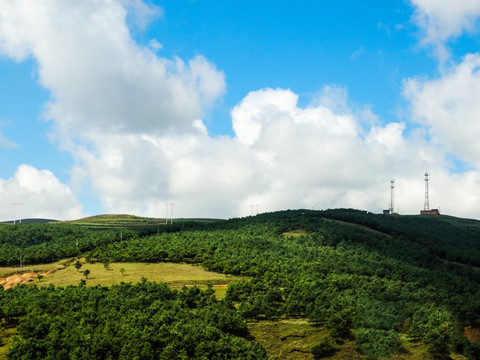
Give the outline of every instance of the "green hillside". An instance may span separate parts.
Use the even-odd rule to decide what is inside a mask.
[[[478,221],[444,216],[387,216],[349,209],[323,211],[291,210],[223,221],[194,222],[190,221],[152,228],[124,225],[120,231],[117,221],[98,229],[71,223],[0,226],[0,266],[16,265],[21,257],[24,263],[43,263],[69,257],[83,257],[92,262],[168,262],[198,264],[207,270],[246,277],[243,281],[229,283],[225,298],[218,301],[211,290],[188,288],[178,291],[148,282],[100,287],[37,288],[32,286],[19,286],[0,293],[0,316],[5,329],[16,328],[19,336],[9,351],[10,359],[57,358],[60,350],[65,358],[105,359],[132,358],[133,350],[143,359],[268,359],[359,358],[427,359],[431,358],[480,359],[480,347],[475,336],[480,316],[480,229]],[[469,338],[463,335],[467,327]]]
[[[215,221],[220,221],[220,219],[179,219],[151,218],[125,214],[106,214],[100,215],[92,216],[76,220],[67,221],[66,223],[78,225],[92,229],[103,230],[101,229],[124,228],[139,228],[150,229],[152,232],[156,230],[159,231],[159,226],[171,226],[172,224],[185,226],[185,224],[210,222]]]

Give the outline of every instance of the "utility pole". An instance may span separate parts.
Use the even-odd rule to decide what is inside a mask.
[[[20,207],[20,224],[22,223],[23,211],[23,207],[24,203],[22,202],[23,203],[19,203]]]
[[[393,214],[394,212],[394,185],[395,181],[393,178],[391,181],[391,199],[390,210],[390,214]]]
[[[166,212],[165,219],[165,225],[169,224],[168,223],[169,215],[169,208],[170,210],[170,224],[173,224],[173,211],[174,203],[172,202],[168,203],[168,201],[165,205]]]

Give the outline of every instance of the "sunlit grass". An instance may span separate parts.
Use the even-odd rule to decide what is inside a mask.
[[[90,272],[87,279],[87,285],[91,286],[100,285],[104,285],[108,286],[122,282],[128,282],[135,283],[139,282],[144,278],[151,281],[162,282],[174,285],[191,285],[199,283],[225,284],[235,279],[235,278],[222,274],[207,271],[199,266],[186,264],[164,263],[111,263],[107,271],[102,263],[93,263],[83,262],[79,272],[74,266],[70,266],[65,269],[47,276],[41,280],[42,284],[47,285],[51,283],[57,286],[77,285],[81,279],[85,279],[84,272],[87,268]],[[122,274],[120,271],[122,268],[126,271]]]
[[[295,230],[291,230],[283,233],[281,234],[285,237],[297,237],[304,236],[308,234],[307,231],[306,231],[302,229],[297,229]]]
[[[171,288],[180,289],[184,286],[191,286],[195,285],[201,288],[205,289],[209,284],[213,285],[218,299],[225,296],[226,290],[226,285],[231,282],[240,280],[243,278],[207,271],[199,266],[186,264],[166,263],[111,263],[107,270],[101,262],[91,263],[83,261],[82,266],[78,271],[73,264],[63,268],[67,260],[63,260],[56,263],[50,264],[38,265],[22,268],[0,268],[0,276],[6,276],[18,272],[41,272],[56,269],[56,272],[46,275],[39,280],[37,279],[29,283],[41,286],[47,286],[51,284],[57,287],[65,287],[71,285],[79,285],[81,280],[85,280],[87,286],[95,286],[97,285],[108,286],[122,282],[133,283],[140,282],[144,278],[150,281],[161,282],[167,283]],[[84,271],[88,269],[91,273],[86,277]],[[119,270],[124,269],[123,273]]]
[[[329,337],[329,331],[324,328],[311,323],[306,319],[281,319],[273,321],[269,320],[261,321],[252,321],[248,322],[248,328],[250,333],[254,338],[258,342],[264,347],[270,356],[276,356],[280,359],[291,360],[302,360],[307,359],[311,360],[314,358],[310,351],[310,347],[314,344],[322,341],[325,337]],[[328,358],[333,360],[344,359],[360,360],[365,358],[354,350],[354,340],[342,340],[340,344],[337,344],[337,352]]]

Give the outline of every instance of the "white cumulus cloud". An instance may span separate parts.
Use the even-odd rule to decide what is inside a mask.
[[[15,2],[4,0],[0,2],[0,51],[19,61],[31,55],[38,63],[38,75],[40,84],[51,91],[52,95],[45,116],[53,121],[63,136],[79,136],[94,131],[151,133],[176,130],[186,131],[191,130],[192,118],[201,117],[205,108],[225,91],[224,75],[202,56],[195,57],[186,64],[182,59],[171,60],[156,56],[150,49],[140,47],[133,41],[126,23],[127,12],[120,2],[102,0],[69,1],[21,0]],[[140,1],[131,2],[138,8]]]
[[[437,79],[411,79],[405,82],[405,95],[410,102],[413,119],[428,128],[433,141],[446,152],[452,152],[465,161],[474,163],[478,169],[480,165],[480,144],[477,140],[480,136],[480,105],[477,95],[480,91],[480,55],[472,54],[466,56],[460,64],[454,66],[443,76]]]
[[[31,166],[25,165],[20,165],[12,178],[5,180],[0,179],[0,201],[3,205],[0,211],[0,218],[4,220],[12,220],[15,214],[18,221],[22,215],[25,218],[43,218],[63,220],[74,219],[85,216],[81,206],[70,188],[58,180],[50,170],[39,170]],[[10,204],[19,203],[24,203],[21,207],[18,204],[15,208]]]
[[[225,91],[225,75],[202,55],[187,60],[162,58],[148,48],[135,44],[128,27],[129,9],[134,7],[140,22],[162,11],[147,6],[141,1],[86,0],[82,1],[0,0],[0,53],[18,61],[31,57],[38,63],[38,82],[51,93],[44,116],[53,123],[52,134],[62,149],[69,152],[74,160],[69,185],[62,184],[51,172],[22,165],[12,179],[0,180],[3,193],[13,195],[3,203],[18,201],[26,202],[35,216],[74,218],[83,214],[75,195],[89,188],[99,199],[105,212],[129,213],[159,217],[165,215],[165,203],[174,203],[175,216],[229,217],[250,214],[253,208],[262,212],[288,208],[354,207],[376,211],[389,207],[390,178],[396,178],[396,206],[402,213],[417,213],[423,206],[423,175],[427,166],[432,175],[432,206],[440,206],[447,211],[456,208],[452,197],[465,201],[464,214],[480,214],[480,204],[464,194],[479,191],[479,175],[476,169],[462,175],[449,173],[446,154],[452,153],[464,160],[475,162],[480,150],[473,140],[478,133],[476,115],[480,112],[473,97],[479,91],[477,78],[478,56],[471,55],[438,80],[412,79],[405,82],[405,93],[419,127],[415,130],[407,129],[406,122],[379,123],[375,114],[368,108],[356,109],[350,105],[346,87],[329,86],[308,106],[299,106],[297,94],[290,90],[265,88],[249,92],[230,112],[235,136],[211,137],[201,118]]]
[[[436,52],[442,61],[447,59],[448,53],[445,44],[449,39],[457,37],[466,32],[468,33],[477,30],[476,21],[480,14],[480,0],[458,0],[454,1],[448,0],[410,0],[412,4],[417,8],[413,19],[424,32],[422,40],[424,44],[430,44],[436,46]]]

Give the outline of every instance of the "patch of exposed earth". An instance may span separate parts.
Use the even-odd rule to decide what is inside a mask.
[[[480,344],[480,329],[470,326],[466,326],[464,329],[464,335],[472,342],[476,342],[474,343]]]
[[[48,271],[30,272],[16,274],[1,278],[0,279],[0,285],[2,285],[5,290],[15,286],[18,284],[26,284],[34,281],[38,279],[38,275],[47,276],[57,271],[57,269],[53,269]]]

